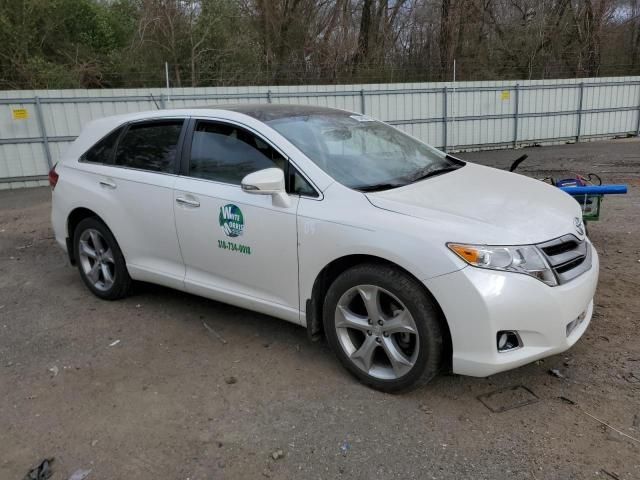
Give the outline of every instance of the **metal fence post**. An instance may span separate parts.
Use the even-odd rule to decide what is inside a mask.
[[[639,97],[638,103],[638,107],[637,111],[638,115],[636,132],[636,136],[639,137],[640,137],[640,85],[638,85],[639,92],[638,99]]]
[[[447,133],[448,113],[448,89],[446,85],[443,89],[443,147],[443,151],[445,152],[447,151],[448,131]]]
[[[166,109],[166,100],[165,95],[161,93],[160,96],[160,103],[161,109]]]
[[[582,116],[583,104],[584,82],[580,82],[579,97],[577,125],[576,143],[580,141],[581,131]]]
[[[515,90],[515,104],[514,129],[513,148],[516,149],[517,147],[518,138],[519,118],[519,103],[520,85],[516,83]]]
[[[270,88],[267,92],[267,101],[269,104],[272,103],[271,92]]]
[[[40,100],[39,96],[35,96],[36,115],[41,135],[43,139],[43,143],[44,151],[49,169],[53,168],[52,158],[49,143],[43,116],[41,106]]]
[[[365,94],[364,89],[361,89],[360,92],[361,110],[361,112],[364,116],[365,112]]]

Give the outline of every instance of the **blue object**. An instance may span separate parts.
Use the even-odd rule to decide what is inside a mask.
[[[584,182],[577,178],[573,178],[569,179],[565,179],[559,180],[556,182],[556,186],[559,187],[568,187],[585,186]]]
[[[625,185],[609,184],[611,185],[590,186],[567,186],[559,187],[560,189],[573,196],[582,195],[597,195],[620,194],[627,194],[627,186]]]

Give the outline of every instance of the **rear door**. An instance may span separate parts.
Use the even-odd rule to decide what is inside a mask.
[[[146,121],[139,121],[128,124],[118,136],[117,147],[109,163],[95,179],[98,192],[105,204],[106,221],[113,232],[124,254],[130,274],[136,279],[148,281],[182,289],[185,270],[180,251],[175,225],[173,207],[173,190],[179,166],[178,154],[182,141],[186,118],[165,118]]]
[[[192,292],[285,318],[295,322],[299,321],[297,242],[296,213],[300,195],[291,194],[289,207],[274,206],[270,195],[247,194],[240,187],[241,180],[248,174],[262,169],[276,167],[288,171],[288,159],[261,136],[245,127],[226,121],[203,120],[193,120],[186,140],[183,171],[175,186],[175,217],[181,249],[186,267],[185,287]]]

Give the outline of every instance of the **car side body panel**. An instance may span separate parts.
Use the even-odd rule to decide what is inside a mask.
[[[298,323],[298,264],[296,250],[296,213],[299,198],[293,198],[289,207],[274,206],[270,195],[254,195],[243,192],[240,186],[223,184],[205,180],[180,177],[177,181],[175,196],[198,202],[198,207],[174,203],[175,218],[186,268],[185,286],[187,291],[200,294],[207,290],[227,293],[232,292],[245,297],[250,304],[274,305],[269,310],[271,315],[280,306],[288,320],[293,315]],[[227,235],[220,218],[229,208],[234,208],[242,218],[241,230]],[[274,275],[280,276],[275,282]]]
[[[418,279],[432,278],[464,268],[466,264],[446,248],[442,231],[426,228],[423,220],[397,213],[393,213],[373,206],[365,195],[335,183],[325,193],[325,198],[321,203],[306,198],[301,200],[298,215],[300,290],[301,309],[305,308],[306,300],[310,299],[314,283],[321,271],[334,260],[350,255],[368,255],[381,258],[400,266]],[[425,241],[436,237],[438,241]]]
[[[58,243],[66,245],[66,239],[74,234],[68,230],[67,221],[69,214],[77,208],[85,208],[92,211],[103,220],[115,236],[126,260],[130,275],[137,280],[153,282],[174,288],[183,288],[184,272],[173,216],[173,187],[176,177],[172,175],[160,175],[148,172],[98,165],[84,164],[80,166],[66,163],[61,166],[59,183],[54,191],[55,201],[58,208],[54,209],[53,218]]]

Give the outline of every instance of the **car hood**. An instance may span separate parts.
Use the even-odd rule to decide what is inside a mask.
[[[467,162],[464,167],[452,172],[433,177],[402,187],[385,191],[367,193],[367,198],[375,207],[425,220],[432,234],[442,234],[448,241],[481,244],[508,245],[539,243],[570,233],[582,238],[575,226],[575,217],[581,218],[581,210],[577,202],[567,194],[549,184],[520,175]]]

